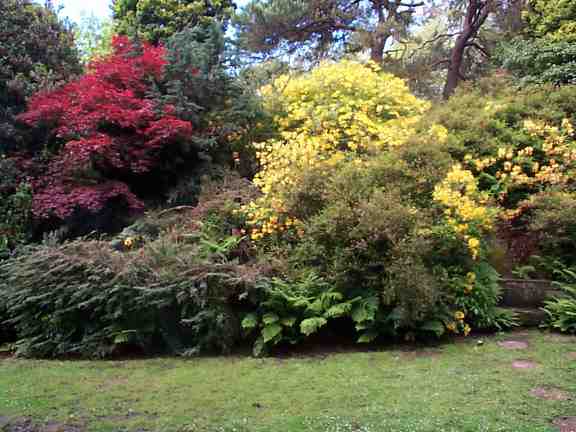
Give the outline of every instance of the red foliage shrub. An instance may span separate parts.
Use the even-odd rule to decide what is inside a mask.
[[[124,197],[133,211],[142,207],[127,185],[117,180],[119,176],[148,172],[158,164],[160,151],[185,140],[192,134],[192,125],[174,116],[174,107],[167,105],[161,106],[148,96],[155,83],[161,81],[166,60],[164,48],[145,44],[140,47],[133,46],[126,37],[116,37],[113,43],[114,53],[108,57],[91,64],[88,73],[56,90],[37,94],[31,99],[28,111],[20,116],[20,120],[32,126],[40,124],[49,125],[56,137],[66,143],[50,164],[47,174],[34,183],[35,196],[33,209],[35,216],[43,218],[54,216],[63,219],[71,215],[76,209],[84,209],[95,212],[102,208],[110,198]],[[79,180],[90,172],[90,182]],[[101,177],[95,185],[94,177]],[[110,173],[115,173],[116,179],[110,177]]]

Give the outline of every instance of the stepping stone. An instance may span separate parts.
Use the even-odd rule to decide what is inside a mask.
[[[541,399],[556,401],[563,401],[570,400],[570,394],[563,390],[557,388],[551,387],[538,387],[531,390],[530,394]]]
[[[518,349],[527,349],[528,347],[528,342],[524,341],[516,340],[506,340],[508,341],[504,341],[498,342],[498,345],[503,348],[515,350]]]
[[[517,361],[513,361],[512,366],[513,368],[518,369],[533,369],[537,367],[538,366],[536,363],[529,360],[515,360]]]
[[[573,360],[576,360],[576,352],[570,352],[567,354],[568,358],[569,358]]]
[[[10,420],[9,418],[4,416],[0,416],[0,431],[2,431],[10,425]]]
[[[559,417],[553,420],[553,424],[558,428],[559,432],[576,432],[576,417]]]

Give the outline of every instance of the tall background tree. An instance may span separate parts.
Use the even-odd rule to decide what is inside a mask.
[[[186,28],[201,24],[207,24],[214,21],[222,23],[226,23],[233,13],[235,8],[235,2],[231,0],[114,0],[112,6],[115,31],[120,34],[131,36],[136,36],[144,40],[155,44]]]
[[[572,0],[529,0],[529,11],[526,15],[529,33],[536,38],[540,38],[544,37],[556,41],[576,42],[576,3]]]
[[[393,40],[401,40],[407,37],[409,27],[415,20],[415,14],[424,7],[424,2],[413,0],[267,0],[252,0],[237,17],[236,22],[241,45],[250,51],[270,55],[276,52],[291,53],[306,50],[317,58],[336,52],[344,52],[368,50],[373,61],[382,63],[386,50]]]
[[[413,91],[425,97],[435,98],[441,95],[448,99],[462,80],[471,80],[490,72],[492,65],[491,59],[499,42],[519,34],[524,27],[523,14],[528,0],[321,0],[303,1],[281,0],[251,0],[236,17],[239,44],[249,52],[259,54],[266,58],[286,58],[286,53],[314,60],[326,57],[337,58],[350,53],[368,52],[372,60],[380,64],[385,69],[407,79]]]
[[[519,78],[521,83],[531,84],[551,83],[557,85],[576,83],[576,2],[568,0],[528,0],[528,7],[524,16],[525,28],[522,36],[502,45],[499,60],[502,66]]]
[[[522,15],[526,5],[526,0],[450,0],[435,9],[434,31],[427,31],[424,38],[418,38],[420,46],[412,49],[411,60],[418,59],[421,66],[416,72],[419,77],[428,75],[432,71],[442,71],[445,75],[442,93],[444,99],[449,98],[462,81],[475,79],[489,72],[492,66],[491,59],[499,43],[519,34],[524,26]]]
[[[58,84],[81,72],[81,69],[71,24],[60,19],[50,2],[40,5],[30,0],[0,0],[0,154],[17,149],[22,150],[25,145],[25,134],[19,131],[15,123],[15,116],[25,109],[27,98],[38,90]]]
[[[485,50],[477,41],[480,30],[490,15],[496,10],[497,4],[496,0],[468,0],[465,5],[464,14],[460,30],[457,34],[448,63],[448,68],[445,86],[444,85],[443,96],[446,99],[452,95],[461,80],[465,79],[463,68],[466,52],[471,49],[476,49],[486,56],[488,55]]]

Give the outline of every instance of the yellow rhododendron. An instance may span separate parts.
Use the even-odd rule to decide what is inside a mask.
[[[576,170],[576,140],[574,136],[574,128],[570,120],[564,118],[560,127],[552,126],[542,122],[533,120],[524,120],[524,128],[528,133],[541,140],[541,146],[529,146],[519,149],[500,147],[497,151],[497,157],[480,159],[466,158],[465,162],[479,174],[496,169],[495,177],[501,182],[503,190],[500,194],[500,201],[505,200],[511,190],[531,188],[536,191],[548,186],[563,186],[573,181]],[[500,213],[506,219],[517,217],[522,212],[517,209],[508,209]]]
[[[374,63],[364,64],[351,61],[343,61],[336,63],[325,63],[308,73],[297,75],[284,75],[262,89],[261,93],[272,112],[276,113],[274,119],[279,128],[279,136],[255,145],[260,169],[253,180],[263,193],[263,197],[245,207],[249,225],[252,229],[252,239],[259,240],[265,236],[293,227],[299,232],[298,221],[289,219],[289,211],[282,207],[285,190],[296,190],[303,176],[309,169],[333,170],[343,163],[355,163],[361,169],[365,155],[377,153],[404,144],[414,132],[414,125],[430,104],[412,95],[404,81],[382,71]],[[429,135],[439,142],[446,141],[447,129],[437,125],[430,128]],[[270,225],[271,216],[277,217],[277,223]]]
[[[444,213],[446,217],[446,223],[459,237],[465,240],[471,256],[474,260],[478,259],[482,242],[475,236],[493,230],[494,211],[484,204],[489,200],[487,194],[479,191],[476,179],[472,171],[464,169],[461,164],[456,164],[447,175],[443,182],[436,186],[433,196],[434,200],[445,207]]]

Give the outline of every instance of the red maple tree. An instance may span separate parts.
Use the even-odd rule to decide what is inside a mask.
[[[53,131],[56,138],[64,144],[49,164],[45,175],[39,177],[33,182],[34,192],[33,213],[40,218],[56,217],[64,219],[80,208],[94,213],[105,206],[108,201],[114,198],[122,198],[131,210],[141,210],[142,204],[132,192],[127,184],[119,180],[122,176],[146,173],[152,170],[159,162],[161,152],[186,140],[192,135],[192,124],[176,117],[174,106],[160,104],[148,96],[155,83],[161,82],[166,61],[164,47],[145,44],[137,48],[125,37],[116,37],[113,42],[113,54],[90,65],[87,73],[76,80],[54,90],[37,94],[30,101],[28,111],[21,115],[20,120],[30,125],[46,125]]]

